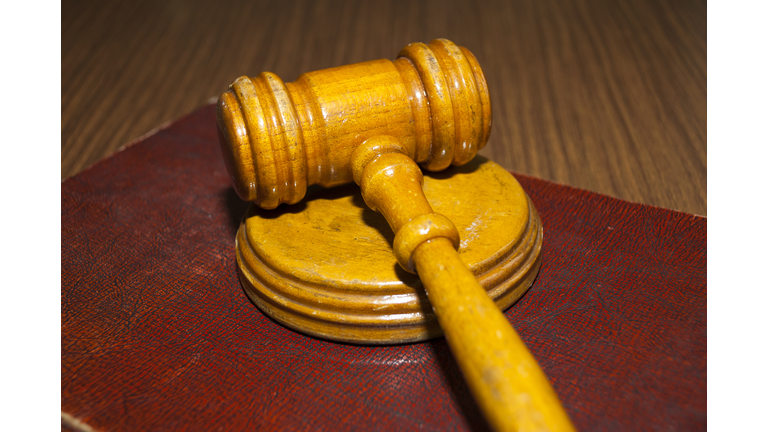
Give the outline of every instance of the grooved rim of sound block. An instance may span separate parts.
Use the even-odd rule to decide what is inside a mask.
[[[364,203],[356,184],[329,189],[309,188],[306,199],[298,204],[265,211],[252,204],[242,221],[236,237],[236,253],[241,282],[248,296],[264,313],[285,326],[309,335],[340,342],[363,344],[390,344],[422,341],[443,335],[418,277],[399,268],[392,250],[393,234],[382,216],[370,210]],[[459,230],[461,238],[459,254],[501,310],[508,308],[526,292],[537,275],[541,262],[542,226],[535,208],[515,178],[498,165],[478,155],[473,162],[424,177],[424,192],[434,211],[450,218]]]

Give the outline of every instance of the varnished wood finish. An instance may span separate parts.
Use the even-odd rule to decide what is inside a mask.
[[[573,426],[545,375],[523,342],[504,316],[498,311],[453,249],[453,244],[445,237],[438,237],[424,243],[414,251],[413,261],[428,293],[430,301],[454,356],[457,361],[475,399],[492,427],[498,431],[575,431]]]
[[[487,84],[475,57],[467,50],[445,39],[435,39],[428,44],[412,43],[402,49],[396,60],[375,60],[302,74],[294,83],[284,83],[276,74],[264,72],[254,78],[243,76],[237,79],[217,101],[217,122],[222,151],[235,190],[245,200],[254,202],[262,208],[271,209],[282,203],[294,204],[302,198],[308,185],[334,186],[351,182],[350,155],[363,141],[376,136],[392,136],[405,147],[408,155],[427,169],[434,171],[443,170],[451,164],[462,165],[470,161],[485,144],[490,133],[492,114]]]
[[[491,129],[492,110],[484,75],[473,54],[445,39],[435,39],[428,44],[412,43],[402,49],[396,61],[376,60],[302,74],[296,82],[284,84],[276,75],[265,72],[255,78],[239,77],[217,101],[217,122],[220,142],[228,173],[239,196],[265,209],[274,209],[281,203],[294,204],[303,198],[308,185],[334,186],[358,180],[366,205],[384,216],[395,235],[393,243],[394,254],[403,269],[419,274],[435,314],[467,382],[490,424],[498,431],[538,430],[573,431],[569,418],[536,361],[456,251],[460,245],[459,232],[449,218],[433,211],[422,190],[423,176],[417,162],[428,170],[441,171],[451,165],[462,166],[472,160],[488,139]],[[413,322],[414,312],[374,314],[374,319],[363,315],[392,305],[369,296],[319,293],[316,286],[331,287],[331,291],[378,282],[378,275],[369,273],[368,265],[361,266],[364,274],[343,285],[318,275],[312,261],[326,253],[304,245],[311,243],[288,222],[289,232],[261,231],[259,236],[246,235],[239,262],[246,288],[256,304],[278,320],[316,335],[321,327],[337,340],[393,333],[391,327]],[[292,236],[300,238],[302,251],[275,256],[256,252],[266,243],[275,243],[280,251],[297,249],[288,245]],[[333,321],[349,322],[351,317],[358,327],[367,326],[366,332],[350,334],[346,325],[336,326]],[[332,266],[344,275],[361,263],[347,261]],[[344,314],[326,310],[331,302],[352,310]],[[527,197],[507,208],[528,208]],[[484,259],[492,259],[498,252],[492,249]],[[323,238],[316,244],[325,248],[328,239]],[[302,312],[294,315],[283,313],[291,309]],[[450,190],[448,198],[464,192]],[[398,333],[397,337],[407,338],[413,333]],[[285,296],[272,295],[275,287]],[[287,307],[302,298],[300,306]],[[304,268],[310,273],[297,278]],[[315,253],[306,256],[304,248]]]
[[[369,139],[370,148],[386,149],[378,155],[364,149],[353,153],[354,176],[361,179],[362,196],[372,208],[383,209],[387,222],[367,212],[353,188],[318,190],[310,195],[305,207],[264,210],[252,205],[238,233],[236,248],[241,279],[250,298],[268,315],[285,325],[305,333],[334,340],[357,343],[397,343],[418,341],[444,334],[476,400],[492,426],[499,431],[540,430],[565,431],[574,429],[541,369],[500,310],[517,300],[529,287],[540,266],[542,230],[536,211],[515,179],[497,165],[483,158],[462,168],[454,168],[441,179],[425,178],[425,193],[421,193],[421,172],[402,147],[382,145]],[[419,274],[421,281],[394,268],[393,247],[401,265]],[[397,233],[393,240],[382,234],[388,224]],[[430,196],[437,212],[444,212],[458,222],[454,225],[446,216],[435,212],[425,196]]]
[[[423,178],[417,165],[394,137],[376,137],[363,143],[352,155],[353,174],[361,187],[362,195],[369,207],[382,213],[395,234],[393,248],[399,263],[404,269],[419,275],[434,312],[471,391],[490,424],[498,431],[571,431],[575,430],[544,373],[508,321],[496,307],[457,252],[460,243],[458,230],[448,218],[433,211],[421,189]]]
[[[386,344],[421,341],[442,335],[418,277],[399,268],[393,250],[395,236],[385,219],[365,205],[356,184],[333,189],[310,188],[308,195],[299,205],[266,210],[251,205],[237,235],[236,247],[241,280],[249,296],[263,311],[282,324],[308,334],[336,341],[371,344]],[[532,284],[541,263],[542,228],[538,214],[518,182],[500,166],[482,157],[478,157],[467,165],[449,168],[438,176],[424,178],[424,193],[431,207],[451,220],[459,231],[461,239],[459,254],[500,310],[510,307]]]
[[[495,108],[492,141],[480,153],[508,169],[634,201],[706,215],[706,148],[707,18],[705,1],[618,0],[424,1],[246,1],[242,0],[132,1],[63,0],[62,4],[62,148],[62,177],[70,176],[166,122],[190,112],[222,93],[235,76],[270,71],[291,82],[304,72],[391,56],[408,43],[444,37],[470,49],[483,67]]]

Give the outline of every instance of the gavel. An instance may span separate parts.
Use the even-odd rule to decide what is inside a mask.
[[[419,276],[451,350],[482,412],[494,430],[575,430],[542,370],[513,328],[458,255],[459,233],[448,217],[434,213],[422,190],[423,178],[419,166],[432,172],[468,163],[487,142],[491,129],[492,110],[486,79],[473,53],[445,39],[435,39],[428,44],[412,43],[402,49],[394,61],[382,59],[306,73],[293,82],[285,83],[273,73],[264,72],[254,78],[244,76],[236,79],[217,102],[218,133],[227,170],[238,195],[264,209],[275,209],[280,203],[295,204],[304,197],[308,185],[335,186],[355,181],[360,187],[366,205],[382,214],[395,234],[393,250],[400,267]]]

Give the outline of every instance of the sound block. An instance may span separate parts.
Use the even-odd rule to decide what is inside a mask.
[[[260,310],[284,326],[309,335],[335,341],[360,344],[390,344],[422,341],[441,336],[442,332],[418,276],[408,273],[398,266],[392,250],[394,236],[384,217],[366,207],[356,184],[328,189],[310,188],[304,200],[297,204],[266,211],[252,204],[241,222],[236,239],[237,260],[241,282],[247,294]],[[539,216],[526,193],[510,173],[488,159],[478,156],[467,165],[425,175],[423,190],[434,211],[448,217],[458,229],[461,239],[459,254],[500,309],[505,310],[521,297],[533,283],[540,267],[543,232]]]

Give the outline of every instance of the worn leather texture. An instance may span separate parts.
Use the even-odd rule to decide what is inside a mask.
[[[247,205],[234,194],[219,153],[213,106],[207,106],[62,183],[61,244],[62,410],[94,430],[124,431],[175,430],[487,430],[444,339],[414,344],[378,347],[347,345],[311,338],[282,327],[262,314],[247,298],[237,278],[234,235]],[[539,211],[544,227],[543,265],[530,291],[505,313],[546,372],[578,430],[585,431],[701,430],[706,428],[706,218],[628,202],[521,175],[516,175]]]

